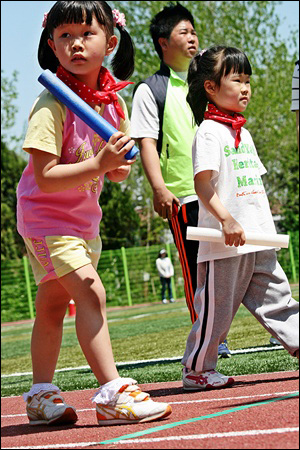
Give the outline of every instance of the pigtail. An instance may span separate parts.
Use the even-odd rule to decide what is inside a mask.
[[[204,84],[205,78],[201,72],[199,61],[202,56],[203,55],[199,54],[194,57],[191,63],[189,68],[187,82],[188,82],[189,90],[187,97],[187,101],[191,108],[195,121],[198,126],[201,124],[204,119],[204,114],[206,110],[208,101]]]
[[[208,101],[204,87],[201,90],[197,88],[197,93],[199,96],[198,100],[193,93],[192,95],[191,91],[190,91],[187,97],[187,101],[189,104],[192,110],[195,122],[198,126],[201,124],[204,119],[204,115],[207,107]]]
[[[47,26],[43,31],[40,40],[38,51],[38,60],[41,67],[44,70],[48,69],[54,73],[56,73],[57,69],[59,65],[59,62],[55,55],[53,51],[50,47],[48,43],[48,39],[51,38],[51,37],[48,31]]]
[[[126,28],[116,25],[120,33],[120,40],[117,52],[113,58],[111,64],[114,76],[121,80],[128,80],[134,71],[134,56],[135,52],[133,43],[131,38],[129,34],[125,29]]]

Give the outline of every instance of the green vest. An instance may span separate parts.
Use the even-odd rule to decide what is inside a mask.
[[[188,85],[170,68],[170,75],[167,90],[162,130],[163,134],[162,145],[160,160],[162,174],[167,188],[177,197],[181,197],[195,194],[192,158],[192,146],[197,128],[193,123],[193,116],[190,108],[186,100],[188,92]]]
[[[192,156],[192,146],[197,127],[193,118],[192,112],[186,100],[188,92],[188,85],[170,68],[162,63],[160,71],[144,81],[150,88],[156,100],[159,112],[160,128],[160,135],[158,141],[158,152],[160,156],[160,162],[162,174],[167,188],[177,197],[181,197],[191,195],[195,195]]]

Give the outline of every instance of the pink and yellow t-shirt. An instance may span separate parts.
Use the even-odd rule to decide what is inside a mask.
[[[99,199],[104,181],[104,176],[97,177],[84,184],[71,189],[54,193],[45,193],[40,190],[35,180],[32,155],[30,155],[29,162],[24,171],[17,188],[17,229],[22,237],[63,236],[75,236],[88,240],[93,239],[99,235],[99,227],[102,215]],[[107,143],[79,118],[45,89],[34,103],[29,119],[29,125],[23,146],[24,150],[30,153],[30,149],[36,149],[60,156],[60,164],[75,164],[96,156]],[[128,114],[125,103],[119,95],[119,102],[125,113],[125,120],[120,119],[113,104],[100,106],[95,110],[112,125],[117,129],[128,135],[130,134]]]

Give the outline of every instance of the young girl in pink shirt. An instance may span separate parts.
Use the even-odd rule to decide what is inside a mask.
[[[52,383],[62,340],[63,322],[69,302],[73,299],[76,305],[76,331],[81,348],[100,386],[92,399],[96,404],[97,421],[101,425],[144,422],[167,416],[172,412],[169,404],[153,402],[146,393],[142,393],[132,378],[120,378],[114,362],[107,323],[105,290],[96,270],[101,251],[99,229],[102,213],[98,202],[103,184],[105,174],[111,181],[120,182],[127,178],[134,160],[126,161],[125,154],[135,145],[129,136],[129,121],[125,103],[116,92],[126,86],[128,82],[116,83],[109,71],[102,66],[104,57],[110,55],[117,46],[118,40],[114,33],[114,24],[120,32],[120,44],[112,63],[114,75],[124,81],[132,74],[134,67],[134,52],[131,39],[125,28],[125,16],[102,1],[58,1],[44,18],[42,34],[38,54],[41,67],[52,71],[118,130],[106,143],[60,102],[47,91],[43,91],[36,101],[31,112],[28,129],[23,147],[30,155],[29,163],[25,169],[17,189],[18,204],[17,211],[19,233],[23,236],[38,288],[36,300],[36,317],[33,329],[31,347],[33,374],[33,386],[25,396],[29,421],[31,425],[73,423],[77,421],[76,410],[61,397],[59,388]]]

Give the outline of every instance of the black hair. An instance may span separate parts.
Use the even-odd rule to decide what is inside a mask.
[[[187,80],[189,87],[189,91],[187,97],[187,101],[191,108],[197,125],[200,125],[204,118],[204,114],[207,106],[208,100],[204,84],[206,80],[214,81],[218,87],[220,87],[222,77],[226,76],[232,71],[239,74],[243,73],[249,75],[253,74],[250,63],[244,52],[236,48],[221,46],[214,46],[195,56],[190,63]]]
[[[178,2],[174,5],[171,1],[168,6],[167,6],[152,19],[150,27],[150,31],[155,48],[161,60],[163,59],[162,49],[158,41],[160,38],[164,38],[169,39],[172,32],[176,25],[183,20],[190,21],[194,28],[194,19],[191,13],[183,6]]]
[[[46,26],[41,35],[38,52],[38,60],[42,69],[48,69],[55,73],[59,65],[59,62],[54,53],[48,44],[48,38],[53,39],[53,33],[54,29],[63,24],[68,23],[85,23],[90,26],[94,16],[100,25],[104,26],[107,39],[114,34],[114,22],[112,10],[106,1],[57,1],[48,13]],[[120,41],[118,49],[111,63],[113,72],[116,77],[121,80],[126,80],[131,76],[134,70],[134,48],[133,43],[129,34],[124,28],[117,25],[120,35]]]

